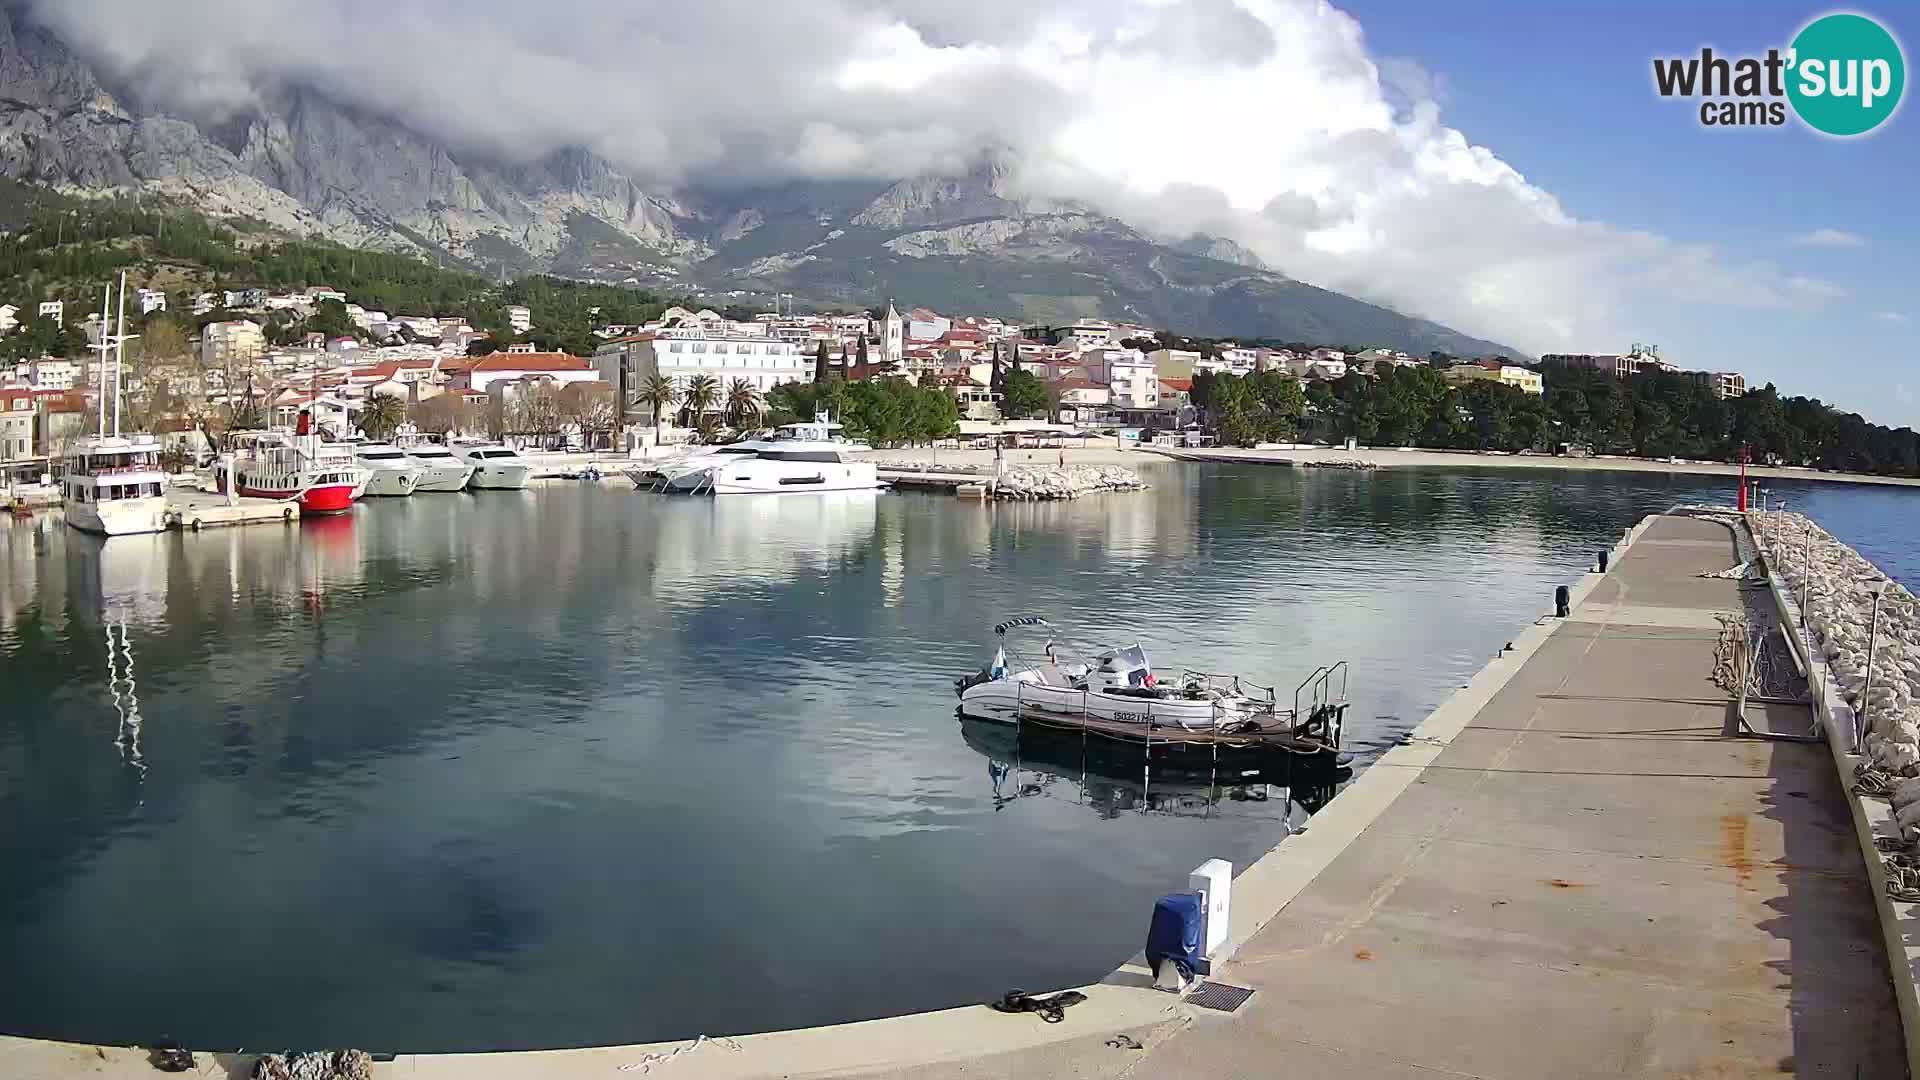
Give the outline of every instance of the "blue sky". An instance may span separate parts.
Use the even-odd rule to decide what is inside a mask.
[[[1738,56],[1785,46],[1803,23],[1836,8],[1805,4],[1554,4],[1483,0],[1411,5],[1400,0],[1344,0],[1339,6],[1360,21],[1374,57],[1411,59],[1436,78],[1443,122],[1492,150],[1580,218],[1659,233],[1677,242],[1709,244],[1731,258],[1772,261],[1784,271],[1834,282],[1846,293],[1800,309],[1758,309],[1668,301],[1640,294],[1628,312],[1641,336],[1682,366],[1740,370],[1755,384],[1774,381],[1783,392],[1813,395],[1882,423],[1920,426],[1920,294],[1920,219],[1913,193],[1920,160],[1920,114],[1911,102],[1870,137],[1846,141],[1826,139],[1803,128],[1710,130],[1699,126],[1694,104],[1658,98],[1651,86],[1650,59],[1696,53],[1702,44]],[[1910,68],[1920,33],[1920,8],[1891,4],[1849,8],[1877,18],[1902,40]],[[1816,229],[1836,229],[1861,238],[1863,247],[1820,247],[1793,242]],[[1595,341],[1591,351],[1617,351],[1629,342]]]

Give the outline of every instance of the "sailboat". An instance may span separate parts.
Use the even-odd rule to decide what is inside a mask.
[[[56,468],[65,505],[65,521],[75,529],[110,536],[160,532],[166,527],[166,475],[159,464],[161,446],[151,433],[121,433],[122,374],[125,342],[133,336],[125,334],[124,296],[125,273],[119,283],[120,300],[115,331],[110,334],[107,329],[113,316],[113,289],[109,286],[104,297],[100,329],[98,374],[99,430],[67,447]]]

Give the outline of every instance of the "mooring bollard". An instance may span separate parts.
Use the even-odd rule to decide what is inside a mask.
[[[1560,618],[1567,618],[1570,612],[1570,590],[1566,585],[1556,586],[1555,599],[1556,616]]]

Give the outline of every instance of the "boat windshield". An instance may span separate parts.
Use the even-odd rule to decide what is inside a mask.
[[[363,450],[359,454],[363,459],[377,461],[404,460],[408,455],[396,450]]]
[[[477,458],[492,459],[512,458],[516,457],[515,452],[507,449],[478,450],[472,455]]]

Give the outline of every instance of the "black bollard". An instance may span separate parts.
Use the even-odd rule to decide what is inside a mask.
[[[1598,555],[1598,571],[1603,574],[1607,572],[1609,563],[1609,553],[1603,549]]]
[[[1570,612],[1570,592],[1566,585],[1556,587],[1555,596],[1556,616],[1562,618],[1567,618]]]

